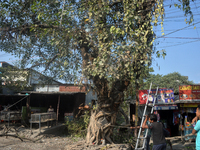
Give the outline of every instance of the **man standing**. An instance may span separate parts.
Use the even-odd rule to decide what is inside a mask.
[[[151,130],[152,137],[153,141],[153,149],[151,150],[166,150],[166,142],[164,134],[164,131],[162,123],[158,122],[157,121],[157,116],[155,114],[151,114],[149,118],[149,120],[150,124],[148,125],[147,126],[147,121],[148,117],[146,117],[144,122],[142,126],[142,128],[147,129],[147,128]]]
[[[193,134],[197,133],[196,142],[196,150],[200,150],[200,131],[199,133],[200,129],[200,119],[199,121],[200,117],[200,106],[199,104],[196,110],[196,116],[192,121],[193,124],[195,120],[198,120],[192,132],[192,134]]]

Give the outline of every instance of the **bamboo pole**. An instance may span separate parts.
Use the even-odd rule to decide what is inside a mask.
[[[31,95],[27,96],[26,107],[26,117],[28,123],[28,119],[30,118],[31,111],[30,113],[30,96]]]
[[[57,111],[57,116],[56,123],[58,126],[58,120],[59,110],[60,100],[60,96],[59,94],[58,98]]]

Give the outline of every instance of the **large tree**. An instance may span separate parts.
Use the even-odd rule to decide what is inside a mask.
[[[148,75],[152,59],[152,55],[156,52],[152,49],[155,36],[153,31],[153,27],[160,19],[162,27],[164,13],[163,0],[70,0],[4,0],[0,2],[1,13],[0,16],[1,20],[0,25],[0,49],[7,52],[12,53],[22,58],[21,61],[22,67],[29,66],[35,69],[40,68],[44,68],[43,73],[52,77],[69,81],[73,81],[76,83],[84,83],[88,82],[92,83],[93,90],[98,94],[97,108],[92,112],[87,134],[87,142],[99,144],[103,138],[108,142],[112,143],[112,130],[116,120],[116,114],[121,103],[123,101],[124,93],[129,87],[130,83],[134,83],[130,87],[134,87],[137,94],[139,87],[139,82]],[[187,14],[190,13],[189,6],[189,0],[182,0],[183,6]]]

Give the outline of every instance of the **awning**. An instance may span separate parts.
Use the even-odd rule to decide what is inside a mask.
[[[154,110],[178,110],[178,106],[176,105],[173,105],[169,106],[154,106]]]

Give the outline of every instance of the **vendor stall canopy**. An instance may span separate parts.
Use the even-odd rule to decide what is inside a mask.
[[[178,110],[178,106],[174,105],[176,106],[154,106],[154,110]]]

